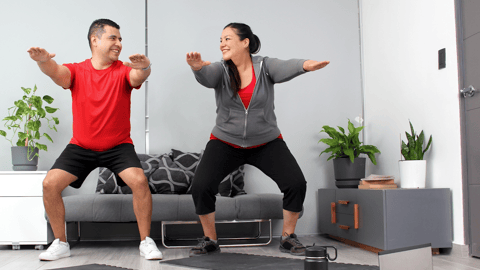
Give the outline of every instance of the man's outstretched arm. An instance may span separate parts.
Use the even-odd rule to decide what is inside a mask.
[[[55,54],[48,53],[45,49],[37,47],[32,47],[27,51],[32,59],[32,60],[36,61],[42,72],[48,76],[58,85],[66,89],[70,87],[71,82],[70,78],[71,78],[70,70],[65,66],[57,64],[52,58],[55,57]]]
[[[132,62],[124,62],[124,65],[131,67],[132,69],[130,72],[130,83],[133,88],[137,87],[143,83],[151,73],[150,62],[150,60],[144,55],[140,54],[130,55],[129,60]]]

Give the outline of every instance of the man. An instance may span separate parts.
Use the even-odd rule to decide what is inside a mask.
[[[149,236],[150,232],[152,208],[152,199],[148,184],[130,137],[130,113],[131,93],[134,88],[138,90],[151,72],[151,61],[144,55],[136,54],[129,57],[131,63],[123,63],[118,60],[122,48],[119,24],[107,19],[98,19],[91,24],[88,34],[89,43],[92,53],[92,57],[80,63],[59,65],[52,59],[55,55],[42,48],[33,47],[28,50],[31,58],[36,61],[41,70],[57,84],[65,89],[70,89],[72,94],[73,136],[70,142],[51,168],[43,182],[43,196],[45,208],[56,239],[47,250],[39,255],[39,260],[55,260],[70,256],[70,248],[66,241],[65,226],[65,210],[61,193],[68,185],[78,189],[90,172],[97,167],[107,167],[119,176],[119,185],[127,185],[132,189],[134,211],[137,219],[141,240],[140,255],[148,259],[162,259],[162,254]]]

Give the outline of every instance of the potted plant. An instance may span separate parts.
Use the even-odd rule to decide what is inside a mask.
[[[334,171],[336,182],[336,186],[340,188],[348,187],[351,188],[357,188],[361,178],[365,178],[365,169],[366,157],[360,157],[360,154],[366,154],[374,165],[376,165],[375,153],[381,153],[374,145],[361,145],[363,144],[359,139],[359,133],[363,130],[364,126],[355,127],[352,122],[348,118],[348,134],[346,134],[344,128],[338,126],[338,130],[327,125],[323,126],[321,132],[325,132],[331,137],[318,140],[328,145],[328,148],[321,152],[320,155],[324,153],[331,153],[331,156],[326,161],[333,159],[334,167]],[[357,121],[360,125],[363,121],[362,119],[357,117]]]
[[[8,108],[8,116],[3,119],[5,127],[13,133],[9,138],[5,130],[0,130],[0,135],[5,137],[11,143],[13,171],[29,171],[37,169],[39,150],[47,151],[47,146],[38,142],[43,136],[53,143],[52,138],[46,133],[40,134],[40,128],[42,124],[42,120],[46,120],[50,129],[57,131],[56,127],[59,123],[58,117],[48,117],[48,115],[56,112],[59,108],[53,108],[48,106],[44,106],[45,102],[50,105],[54,100],[51,96],[45,95],[42,97],[36,95],[37,88],[35,84],[34,89],[21,87],[24,94],[22,98],[14,102],[14,106]],[[16,135],[18,135],[18,140],[15,142]]]
[[[426,160],[423,160],[425,152],[428,150],[432,142],[432,134],[430,137],[425,148],[424,147],[425,139],[424,130],[421,131],[420,135],[416,134],[411,122],[409,120],[411,133],[405,132],[407,140],[406,144],[402,139],[401,148],[401,154],[405,160],[400,160],[399,165],[401,188],[425,188],[426,174]]]

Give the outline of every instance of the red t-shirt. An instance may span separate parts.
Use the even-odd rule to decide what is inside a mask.
[[[238,91],[239,97],[240,95],[241,100],[245,107],[245,109],[248,109],[254,90],[256,82],[256,77],[254,72],[253,65],[252,66],[252,80],[250,84],[244,88],[243,88]],[[213,140],[219,140],[235,148],[242,148],[242,147],[219,139],[212,134],[211,133],[210,139]],[[262,144],[253,146],[245,148],[245,149],[249,149],[254,148],[265,145],[266,143]],[[278,138],[283,139],[282,135],[280,134]]]
[[[130,84],[130,79],[129,75],[131,68],[126,66],[120,61],[115,61],[111,66],[104,70],[97,70],[92,66],[90,58],[80,63],[64,64],[71,71],[71,83],[70,88],[72,96],[73,132],[73,136],[70,142],[84,148],[96,151],[105,151],[123,143],[134,144],[130,137],[130,111],[132,86]],[[140,89],[139,85],[136,89]]]

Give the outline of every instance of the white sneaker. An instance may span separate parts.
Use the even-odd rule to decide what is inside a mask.
[[[154,240],[149,237],[145,237],[147,238],[143,242],[142,240],[139,247],[140,251],[140,255],[146,259],[149,260],[159,260],[163,258],[162,254],[157,247],[154,241]]]
[[[71,256],[70,255],[70,250],[69,243],[62,242],[58,239],[55,239],[47,250],[39,255],[39,259],[45,261],[52,261]]]

